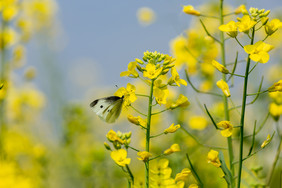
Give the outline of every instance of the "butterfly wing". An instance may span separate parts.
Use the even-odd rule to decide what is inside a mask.
[[[116,96],[110,96],[112,97],[101,98],[103,99],[98,99],[94,101],[90,104],[90,106],[97,115],[103,120],[109,123],[113,123],[119,116],[121,111],[123,100],[123,98]]]
[[[106,116],[105,121],[108,123],[114,123],[117,118],[118,118],[120,114],[122,109],[123,99],[119,99],[119,100],[114,103],[114,104],[110,106],[106,113]]]

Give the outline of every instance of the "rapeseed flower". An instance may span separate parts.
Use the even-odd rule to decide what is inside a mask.
[[[256,62],[263,63],[267,63],[269,59],[269,55],[268,52],[274,48],[274,46],[267,44],[262,41],[259,41],[252,45],[248,45],[244,46],[244,49],[246,53],[250,54],[249,58]]]
[[[228,22],[228,23],[224,25],[220,25],[219,28],[219,30],[228,33],[226,34],[233,38],[235,38],[238,34],[238,27],[235,21],[232,21]]]
[[[218,154],[218,152],[214,150],[210,150],[207,157],[208,163],[212,164],[213,165],[216,167],[220,167],[221,165],[221,163],[218,157],[219,152]]]
[[[154,82],[154,91],[153,95],[154,95],[158,104],[165,104],[167,103],[167,99],[169,92],[167,88],[166,84],[162,84],[162,80],[160,79],[159,79]]]
[[[243,4],[241,5],[235,9],[234,13],[236,14],[240,14],[240,13],[244,14],[248,14],[248,12],[245,5]]]
[[[181,94],[180,94],[177,100],[176,101],[176,102],[171,103],[169,107],[169,108],[174,109],[178,107],[185,107],[189,106],[190,102],[189,102],[187,97]]]
[[[172,67],[171,70],[172,77],[169,79],[168,84],[171,85],[175,83],[179,88],[180,86],[180,84],[187,86],[187,82],[183,79],[181,79],[175,67]]]
[[[135,86],[129,83],[128,83],[126,88],[122,87],[117,90],[114,95],[117,96],[122,97],[123,95],[124,99],[123,106],[126,107],[127,107],[132,103],[137,100],[137,98],[135,94],[136,89]]]
[[[221,79],[222,80],[217,81],[216,85],[220,88],[226,97],[230,97],[232,95],[230,93],[228,84],[223,80]]]
[[[106,136],[109,141],[112,142],[118,142],[122,144],[125,142],[120,138],[116,132],[111,129],[107,134]]]
[[[269,92],[282,92],[282,80],[279,80],[279,81],[275,83],[270,87],[268,89]]]
[[[162,71],[162,67],[159,68],[155,67],[157,66],[151,63],[148,63],[146,66],[146,67],[143,73],[143,76],[148,78],[152,80],[156,79],[161,73]]]
[[[139,116],[135,117],[129,114],[127,117],[129,122],[130,122],[136,125],[141,125],[142,127],[146,127],[147,125],[147,120],[142,118]]]
[[[173,124],[175,123],[171,124],[169,128],[165,129],[164,132],[165,134],[169,133],[173,133],[177,131],[180,127],[180,125],[179,124],[175,125]]]
[[[248,33],[249,31],[257,22],[252,19],[249,15],[244,15],[237,23],[238,30],[241,32]]]
[[[187,180],[188,176],[192,173],[190,169],[186,168],[184,168],[180,173],[176,174],[175,179],[175,181],[183,181]]]
[[[267,35],[271,35],[275,32],[280,28],[282,27],[282,22],[278,19],[274,19],[272,20],[267,22],[264,27],[265,29],[265,31]]]
[[[215,60],[212,60],[211,64],[219,71],[225,74],[228,74],[229,72],[224,66]]]
[[[181,147],[177,144],[172,144],[174,145],[171,145],[169,149],[165,150],[164,153],[166,155],[172,154],[172,153],[181,151],[180,148]]]
[[[200,15],[200,12],[194,9],[195,8],[191,5],[185,5],[187,6],[183,6],[183,12],[187,14],[198,16]]]
[[[274,118],[275,121],[278,121],[280,116],[282,113],[282,104],[277,104],[273,102],[272,102],[269,107],[269,111],[270,115]]]
[[[151,156],[152,158],[152,154],[146,151],[141,151],[137,153],[137,155],[140,156],[136,159],[144,161],[148,161]]]
[[[111,157],[116,163],[117,164],[120,166],[125,167],[125,166],[130,164],[131,160],[130,158],[127,158],[127,151],[124,149],[118,149],[120,150],[115,150],[111,152]]]
[[[261,144],[261,148],[264,148],[265,147],[271,142],[272,138],[270,135],[271,134],[268,134],[266,140]]]
[[[139,77],[139,75],[137,71],[136,72],[137,62],[133,61],[135,62],[130,62],[128,65],[128,70],[120,73],[120,76],[123,77],[125,76],[135,78]]]
[[[222,121],[217,124],[218,127],[224,129],[222,130],[221,131],[221,135],[225,137],[230,137],[232,135],[233,127],[233,125],[229,122],[231,121]]]

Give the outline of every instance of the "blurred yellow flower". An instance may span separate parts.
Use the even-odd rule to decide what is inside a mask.
[[[156,65],[152,64],[153,63],[148,63],[146,66],[146,68],[143,73],[143,76],[153,80],[154,79],[155,79],[161,74],[162,70],[161,66],[160,68],[156,68]]]
[[[274,19],[272,20],[267,22],[264,27],[265,27],[265,31],[267,35],[271,35],[275,32],[280,28],[282,27],[282,22],[278,19]]]
[[[282,92],[282,80],[279,80],[279,81],[275,83],[270,87],[268,89],[269,92]]]
[[[217,83],[217,85],[222,91],[226,97],[230,97],[231,95],[229,89],[229,87],[227,83],[221,79],[222,80],[217,81],[216,85]]]
[[[25,79],[29,81],[34,79],[36,75],[36,71],[35,67],[30,67],[32,66],[28,67],[25,69],[24,75]]]
[[[257,22],[252,19],[249,15],[244,15],[243,17],[238,20],[240,21],[236,23],[239,31],[241,32],[248,33],[249,31]]]
[[[181,151],[180,148],[181,147],[177,144],[172,144],[174,145],[171,145],[169,149],[165,150],[164,153],[166,155],[172,154],[172,153]]]
[[[141,151],[137,153],[137,155],[140,156],[136,159],[144,161],[148,161],[151,156],[152,158],[152,154],[146,151]]]
[[[124,96],[124,100],[123,105],[124,107],[128,107],[129,105],[137,100],[137,98],[135,94],[136,89],[135,86],[129,83],[128,83],[126,88],[122,87],[117,90],[114,95],[117,96],[121,97]]]
[[[256,62],[263,63],[267,63],[269,59],[269,54],[266,52],[268,52],[274,48],[274,46],[267,44],[262,41],[258,41],[253,45],[248,45],[244,46],[244,49],[246,53],[250,54],[250,59],[251,59]]]
[[[184,168],[180,173],[176,174],[175,179],[175,181],[183,181],[187,180],[188,176],[192,173],[190,169],[186,168]]]
[[[232,135],[233,127],[233,125],[229,122],[231,121],[222,121],[217,124],[218,127],[224,129],[222,130],[221,131],[221,135],[225,137],[230,137]]]
[[[275,101],[275,103],[280,104],[282,104],[282,92],[270,92],[268,93],[270,97],[271,98]]]
[[[229,72],[224,66],[215,60],[212,60],[211,64],[219,71],[225,74],[228,74]]]
[[[278,121],[280,116],[282,113],[282,104],[279,104],[281,105],[272,102],[269,107],[269,111],[271,115],[274,119],[276,121]]]
[[[193,129],[198,130],[202,130],[206,128],[208,124],[207,120],[204,117],[200,116],[193,116],[189,118],[189,126]]]
[[[185,5],[187,6],[183,6],[183,12],[187,14],[198,16],[200,15],[200,12],[194,9],[195,8],[191,5]]]
[[[125,167],[125,166],[130,164],[131,159],[129,158],[127,158],[127,151],[124,149],[118,149],[120,150],[115,150],[111,152],[111,157],[116,163],[117,164],[120,166]]]
[[[6,29],[0,33],[0,43],[1,41],[0,45],[5,48],[9,47],[16,43],[17,39],[17,33],[15,32],[16,31],[10,28],[8,28]],[[2,43],[4,44],[1,44]]]
[[[156,15],[155,17],[155,13],[151,8],[145,7],[141,7],[143,8],[139,8],[137,12],[137,17],[140,24],[144,26],[147,26],[151,24],[155,21]]]
[[[212,80],[208,79],[209,80],[205,80],[200,84],[199,89],[202,91],[206,91],[204,92],[209,91],[212,89],[213,85],[213,84]]]
[[[2,14],[2,16],[3,20],[7,22],[13,19],[17,15],[18,11],[18,7],[16,5],[13,5],[9,6],[3,9]]]
[[[133,61],[135,62],[130,62],[128,65],[128,70],[120,73],[120,76],[123,77],[125,76],[135,78],[139,77],[139,75],[137,71],[136,70],[137,62]]]
[[[212,164],[213,165],[216,167],[220,167],[221,165],[221,163],[218,157],[219,152],[218,154],[218,152],[214,150],[210,150],[207,157],[208,163]]]
[[[173,133],[177,131],[180,127],[180,124],[175,125],[173,124],[175,123],[171,124],[169,128],[165,129],[164,132],[165,134],[169,133]]]
[[[171,104],[170,104],[169,108],[174,109],[178,107],[185,107],[189,106],[190,102],[189,102],[187,97],[181,94],[180,94],[177,100]]]
[[[243,4],[241,5],[235,9],[234,13],[236,14],[240,14],[240,13],[244,14],[248,14],[248,12],[245,5]]]
[[[228,33],[226,34],[233,38],[235,38],[238,34],[237,29],[238,31],[238,27],[235,21],[232,21],[228,22],[228,23],[224,25],[220,25],[219,28],[219,30]]]
[[[261,144],[261,148],[264,148],[265,147],[271,142],[272,138],[270,135],[271,134],[268,134],[266,140]]]

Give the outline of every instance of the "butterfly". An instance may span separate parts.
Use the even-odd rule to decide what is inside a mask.
[[[107,97],[99,99],[94,100],[90,105],[90,106],[94,112],[98,115],[99,118],[107,122],[108,123],[114,123],[119,116],[121,112],[124,99],[124,96],[120,97],[116,96],[109,96],[111,97]]]

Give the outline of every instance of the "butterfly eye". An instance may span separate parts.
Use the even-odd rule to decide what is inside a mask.
[[[103,105],[101,105],[100,108],[103,108]]]

